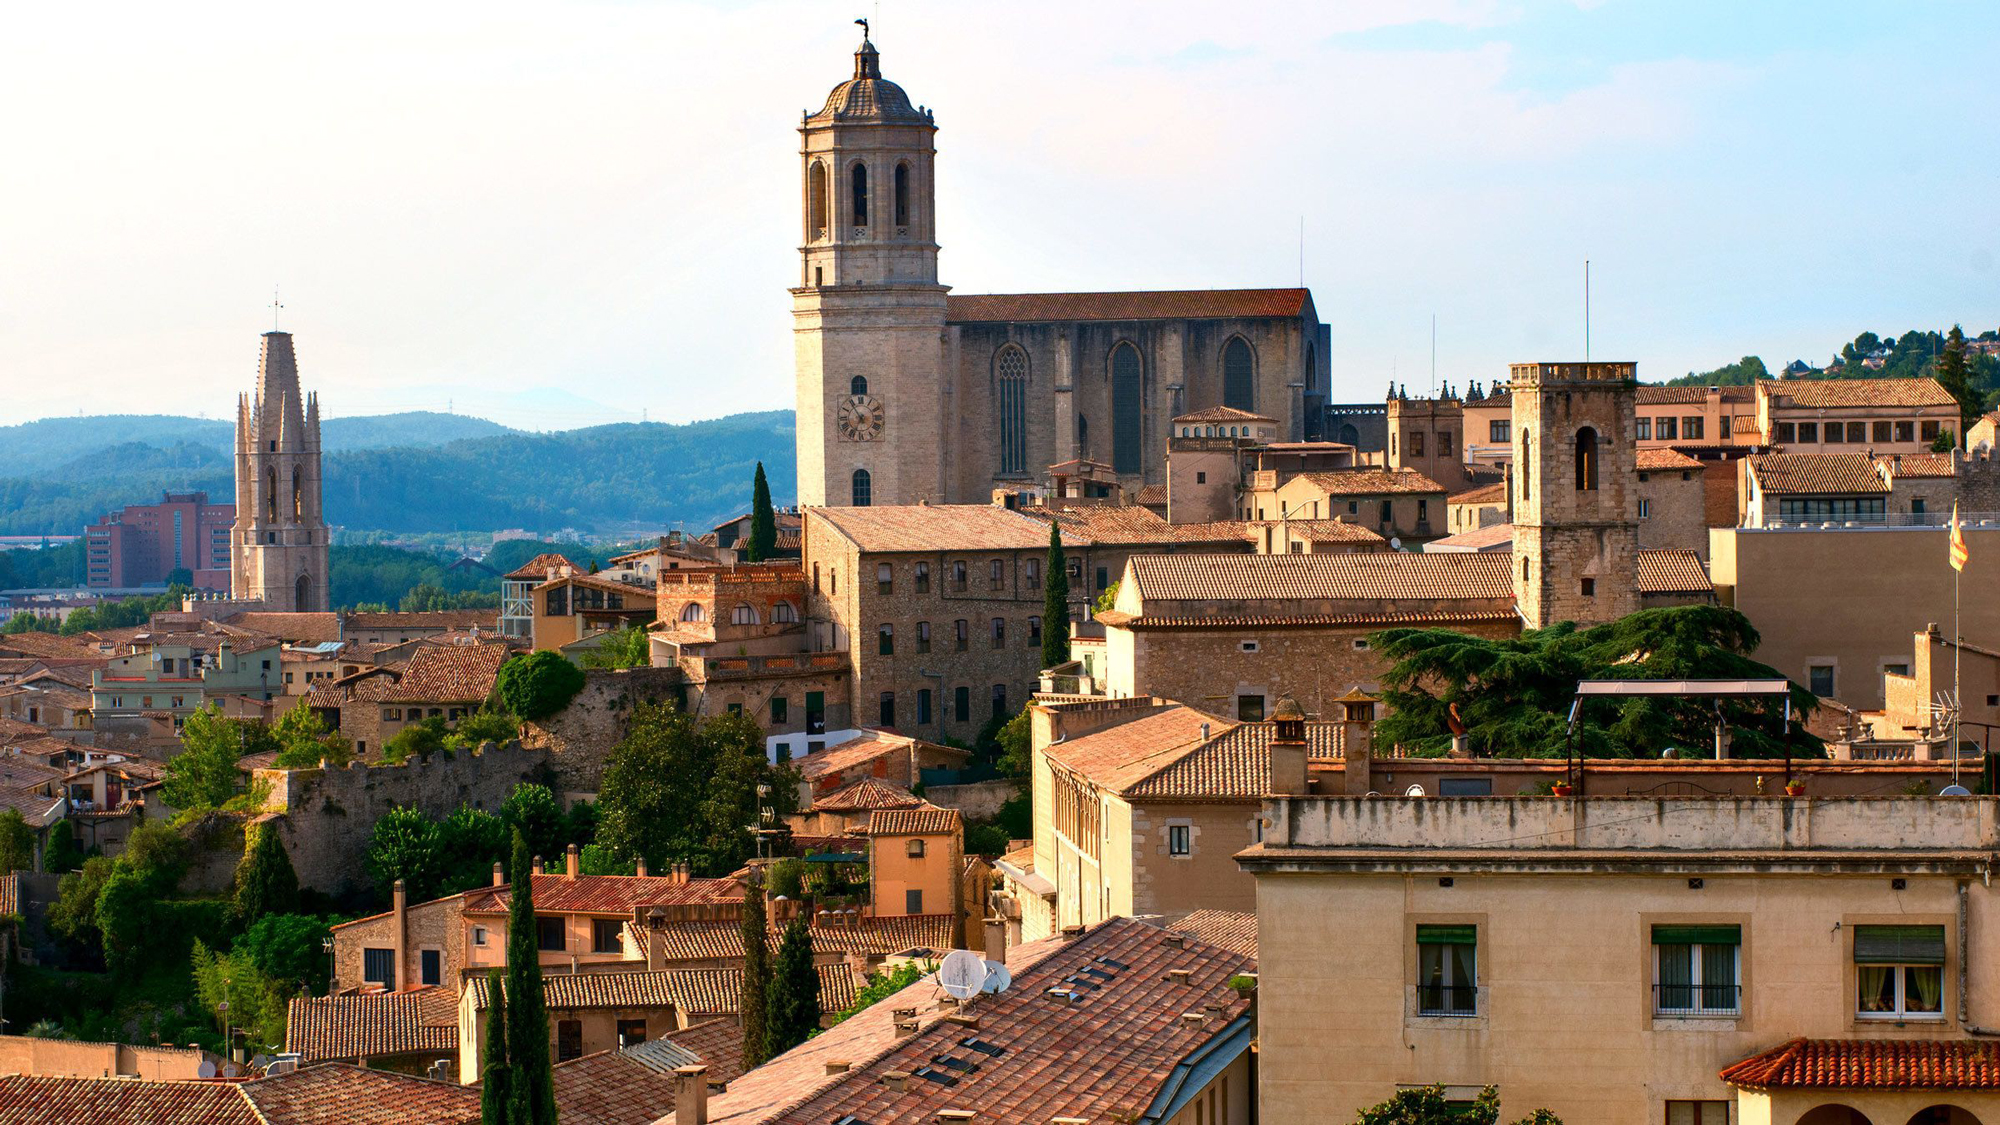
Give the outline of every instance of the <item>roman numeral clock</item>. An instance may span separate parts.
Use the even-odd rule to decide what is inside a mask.
[[[851,394],[841,400],[837,414],[838,432],[841,440],[852,442],[872,442],[880,440],[884,428],[885,410],[880,398],[866,394]]]

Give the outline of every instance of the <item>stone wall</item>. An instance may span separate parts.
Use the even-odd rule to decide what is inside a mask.
[[[639,703],[681,701],[682,671],[670,668],[586,669],[584,686],[564,710],[545,719],[522,724],[521,743],[526,749],[547,751],[547,765],[554,771],[559,795],[571,797],[595,794],[612,748],[623,738],[631,715]]]
[[[440,820],[462,805],[494,812],[520,782],[541,780],[553,759],[550,753],[512,743],[500,748],[489,743],[481,752],[436,755],[399,765],[368,765],[357,762],[345,768],[296,770],[261,769],[254,778],[271,786],[266,808],[277,814],[271,823],[279,829],[301,885],[336,895],[351,894],[371,886],[361,861],[376,821],[394,807],[414,807]]]
[[[1706,561],[1708,550],[1706,511],[1706,476],[1700,469],[1641,472],[1636,490],[1638,498],[1648,510],[1638,521],[1638,545],[1640,549],[1673,548],[1694,550]]]
[[[939,807],[958,809],[967,820],[985,820],[996,816],[1002,804],[1022,790],[1022,784],[1017,780],[1003,778],[961,785],[926,787],[924,798]]]

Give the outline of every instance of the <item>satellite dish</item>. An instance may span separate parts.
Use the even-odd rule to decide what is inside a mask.
[[[204,1079],[216,1078],[217,1074],[217,1069],[214,1063],[205,1059],[198,1065],[197,1076]]]
[[[936,974],[939,987],[955,1000],[964,1001],[981,992],[988,975],[986,963],[978,954],[967,950],[954,950],[945,956]]]
[[[1401,542],[1400,537],[1392,537],[1389,542],[1389,544],[1392,550],[1401,550]]]
[[[1405,797],[1421,797],[1426,796],[1426,792],[1421,784],[1412,784],[1406,788]]]
[[[988,960],[983,963],[988,972],[981,990],[986,994],[995,994],[1005,991],[1011,984],[1011,973],[1003,963]]]
[[[1969,789],[1961,785],[1955,784],[1951,784],[1941,789],[1939,795],[1944,796],[1968,796],[1972,795]]]

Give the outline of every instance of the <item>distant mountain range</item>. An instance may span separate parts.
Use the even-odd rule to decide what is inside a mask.
[[[682,425],[646,423],[611,425],[548,433],[527,433],[468,416],[422,412],[327,419],[321,428],[326,454],[325,504],[330,522],[355,530],[426,531],[674,526],[704,529],[748,508],[755,462],[763,460],[777,504],[790,503],[795,475],[792,413],[772,410]],[[232,424],[170,415],[115,415],[49,419],[0,429],[0,535],[75,534],[110,510],[157,501],[161,492],[202,489],[225,504],[233,496]]]

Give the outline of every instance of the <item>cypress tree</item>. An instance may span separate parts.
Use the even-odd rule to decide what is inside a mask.
[[[506,972],[506,989],[510,998],[507,1014],[507,1051],[510,1064],[509,1103],[510,1125],[556,1125],[557,1117],[553,1091],[550,1028],[543,992],[537,924],[533,905],[531,856],[525,837],[516,828],[513,840],[513,878],[510,891]]]
[[[819,981],[812,960],[810,933],[802,917],[794,917],[786,928],[777,953],[768,1000],[765,1058],[773,1058],[805,1041],[819,1025],[820,1012]]]
[[[1070,623],[1069,618],[1069,589],[1066,560],[1062,546],[1059,527],[1052,522],[1044,583],[1045,595],[1042,635],[1042,668],[1049,668],[1066,662],[1069,658]]]
[[[295,870],[275,828],[266,824],[249,829],[251,840],[237,869],[234,893],[234,909],[239,922],[246,925],[268,914],[292,913],[297,909],[299,887]]]
[[[770,982],[770,958],[762,876],[754,873],[745,893],[741,935],[744,952],[743,980],[739,1008],[744,1070],[751,1069],[765,1060],[767,990]]]
[[[481,1125],[511,1125],[510,1110],[510,1084],[511,1076],[506,1041],[508,1030],[503,971],[495,968],[489,972],[487,980],[488,1009],[485,1025],[485,1042],[482,1054]]]
[[[749,561],[766,561],[775,556],[777,549],[777,533],[774,510],[764,468],[760,460],[756,465],[753,492],[753,507],[749,551]]]
[[[1940,386],[1956,399],[1960,407],[1961,422],[1955,433],[1961,437],[1983,412],[1983,396],[1972,384],[1969,365],[1965,352],[1965,337],[1961,326],[1954,324],[1947,337],[1943,351],[1935,362],[1935,377]],[[1955,450],[1963,445],[1962,441],[1953,446]]]

